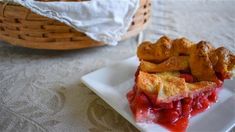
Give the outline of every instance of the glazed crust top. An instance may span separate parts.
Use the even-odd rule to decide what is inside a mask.
[[[177,72],[165,72],[153,74],[148,73],[140,71],[138,76],[137,77],[137,82],[136,84],[138,89],[142,91],[147,95],[151,96],[152,95],[157,95],[157,102],[162,103],[166,103],[181,99],[182,98],[195,96],[202,92],[206,91],[210,91],[212,89],[216,88],[216,83],[208,81],[202,81],[193,83],[189,83],[185,82],[185,79],[179,77],[179,73]]]
[[[151,63],[155,64],[155,68],[158,68],[156,72],[165,71],[164,67],[168,67],[168,69],[173,69],[178,70],[187,69],[187,67],[179,67],[180,63],[171,58],[173,57],[186,56],[189,58],[184,60],[184,64],[186,62],[189,64],[188,67],[194,77],[195,77],[200,81],[211,81],[218,82],[218,78],[216,74],[220,74],[224,78],[230,78],[232,70],[235,68],[235,56],[232,52],[227,49],[223,47],[218,48],[214,48],[210,43],[205,41],[201,41],[196,44],[184,38],[177,39],[173,40],[165,36],[164,36],[154,43],[148,42],[143,43],[138,47],[137,54],[140,60]],[[142,67],[150,66],[145,63],[147,65],[142,65]],[[178,63],[172,63],[173,60]],[[147,72],[149,70],[143,69]],[[166,65],[170,63],[172,65]]]

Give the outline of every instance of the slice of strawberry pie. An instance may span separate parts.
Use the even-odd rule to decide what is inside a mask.
[[[232,77],[232,72],[235,66],[235,57],[231,52],[224,48],[218,48],[216,49],[206,42],[202,41],[197,44],[194,44],[184,38],[180,39],[172,40],[164,36],[154,44],[147,42],[142,43],[138,48],[137,54],[141,62],[135,76],[135,84],[132,90],[127,95],[130,106],[137,122],[151,122],[159,124],[167,128],[172,131],[185,131],[190,117],[207,109],[213,103],[217,101],[217,93],[223,83],[223,79],[228,79]]]

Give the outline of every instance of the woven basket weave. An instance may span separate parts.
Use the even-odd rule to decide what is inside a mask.
[[[43,16],[41,16],[32,12],[28,9],[20,5],[0,2],[0,39],[9,43],[13,45],[39,49],[47,49],[60,50],[77,49],[91,47],[99,46],[104,45],[104,43],[98,42],[90,38],[84,34],[56,20],[51,19]],[[137,34],[144,29],[148,22],[150,17],[151,0],[140,0],[140,6],[133,18],[131,25],[128,30],[128,32],[121,38],[125,39],[133,36]]]

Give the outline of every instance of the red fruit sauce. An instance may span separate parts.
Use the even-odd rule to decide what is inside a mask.
[[[136,87],[135,85],[131,91],[127,93],[127,98],[129,102],[130,106],[131,109],[134,115],[137,122],[153,122],[159,124],[164,127],[174,132],[182,132],[186,131],[188,124],[189,118],[207,109],[212,103],[216,102],[217,98],[217,92],[219,88],[219,87],[214,89],[213,91],[208,91],[204,92],[197,96],[193,98],[184,98],[180,100],[171,102],[172,103],[166,103],[156,104],[155,102],[156,96],[154,97],[148,96],[142,92],[138,90],[138,92]],[[180,77],[185,78],[186,82],[191,82],[189,83],[195,82],[195,79],[189,74],[181,74]],[[135,76],[137,77],[138,73],[138,70]]]

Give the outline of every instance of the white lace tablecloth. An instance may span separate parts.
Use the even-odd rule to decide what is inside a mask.
[[[19,131],[24,132],[30,131],[31,132],[67,132],[90,131],[94,132],[107,131],[138,131],[134,127],[101,99],[80,82],[80,76],[102,67],[135,55],[138,39],[149,40],[155,41],[159,37],[164,34],[174,37],[178,37],[185,36],[193,41],[206,40],[210,41],[216,46],[226,46],[235,53],[235,1],[230,0],[224,1],[217,1],[213,0],[209,1],[203,0],[192,1],[184,0],[175,1],[165,0],[153,0],[152,23],[144,33],[142,37],[130,39],[122,42],[118,45],[114,47],[110,46],[72,51],[52,51],[34,50],[10,46],[0,41],[0,131],[13,132]]]

